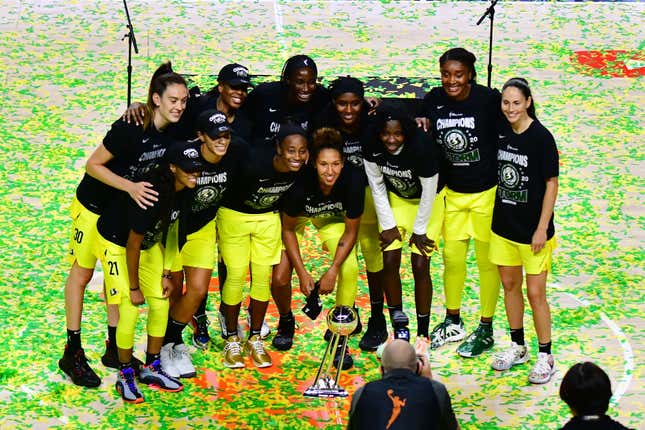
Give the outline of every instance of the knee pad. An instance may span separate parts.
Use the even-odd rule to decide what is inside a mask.
[[[243,296],[243,287],[246,282],[246,278],[248,270],[248,266],[234,267],[227,266],[227,274],[225,283],[222,289],[222,301],[227,305],[233,306],[241,303]]]
[[[149,297],[146,299],[148,306],[147,335],[154,337],[164,337],[168,320],[169,310],[169,300],[166,298]]]
[[[272,266],[268,265],[263,265],[255,263],[251,263],[251,271],[252,275],[250,297],[255,300],[262,302],[268,301],[270,297],[270,283]]]

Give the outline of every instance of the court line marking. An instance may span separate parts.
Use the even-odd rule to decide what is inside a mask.
[[[627,337],[620,327],[603,312],[601,310],[600,315],[601,320],[609,327],[618,341],[623,351],[624,367],[623,374],[618,386],[614,392],[611,399],[611,403],[618,404],[619,401],[629,388],[634,370],[634,356],[632,347]],[[592,303],[585,299],[579,298],[573,294],[563,290],[559,284],[553,283],[551,284],[556,290],[569,297],[576,302],[585,307],[589,307]]]

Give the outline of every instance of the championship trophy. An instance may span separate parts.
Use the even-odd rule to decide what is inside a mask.
[[[358,322],[356,313],[352,307],[340,305],[332,308],[327,315],[327,325],[332,334],[327,346],[322,360],[312,386],[307,389],[302,395],[309,397],[333,398],[334,397],[347,397],[348,393],[345,389],[339,386],[339,380],[346,348],[348,336],[356,327]],[[340,341],[341,343],[340,359],[336,371],[334,379],[330,374],[334,356]]]

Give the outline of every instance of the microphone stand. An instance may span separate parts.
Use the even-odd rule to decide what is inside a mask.
[[[476,25],[479,26],[488,15],[490,22],[489,49],[488,58],[488,65],[487,69],[488,73],[488,87],[491,88],[492,63],[492,56],[493,34],[494,20],[495,10],[495,6],[499,0],[491,0],[491,4],[477,22]]]
[[[135,53],[138,54],[139,53],[135,36],[134,31],[128,9],[126,0],[123,0],[125,10],[127,19],[127,25],[128,33],[125,34],[121,40],[128,39],[128,54],[127,77],[127,106],[129,107],[131,103],[131,92],[132,70],[132,48],[134,48]]]

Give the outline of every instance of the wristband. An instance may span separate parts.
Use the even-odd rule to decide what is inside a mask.
[[[167,279],[172,279],[172,275],[170,274],[162,274],[161,277]]]

